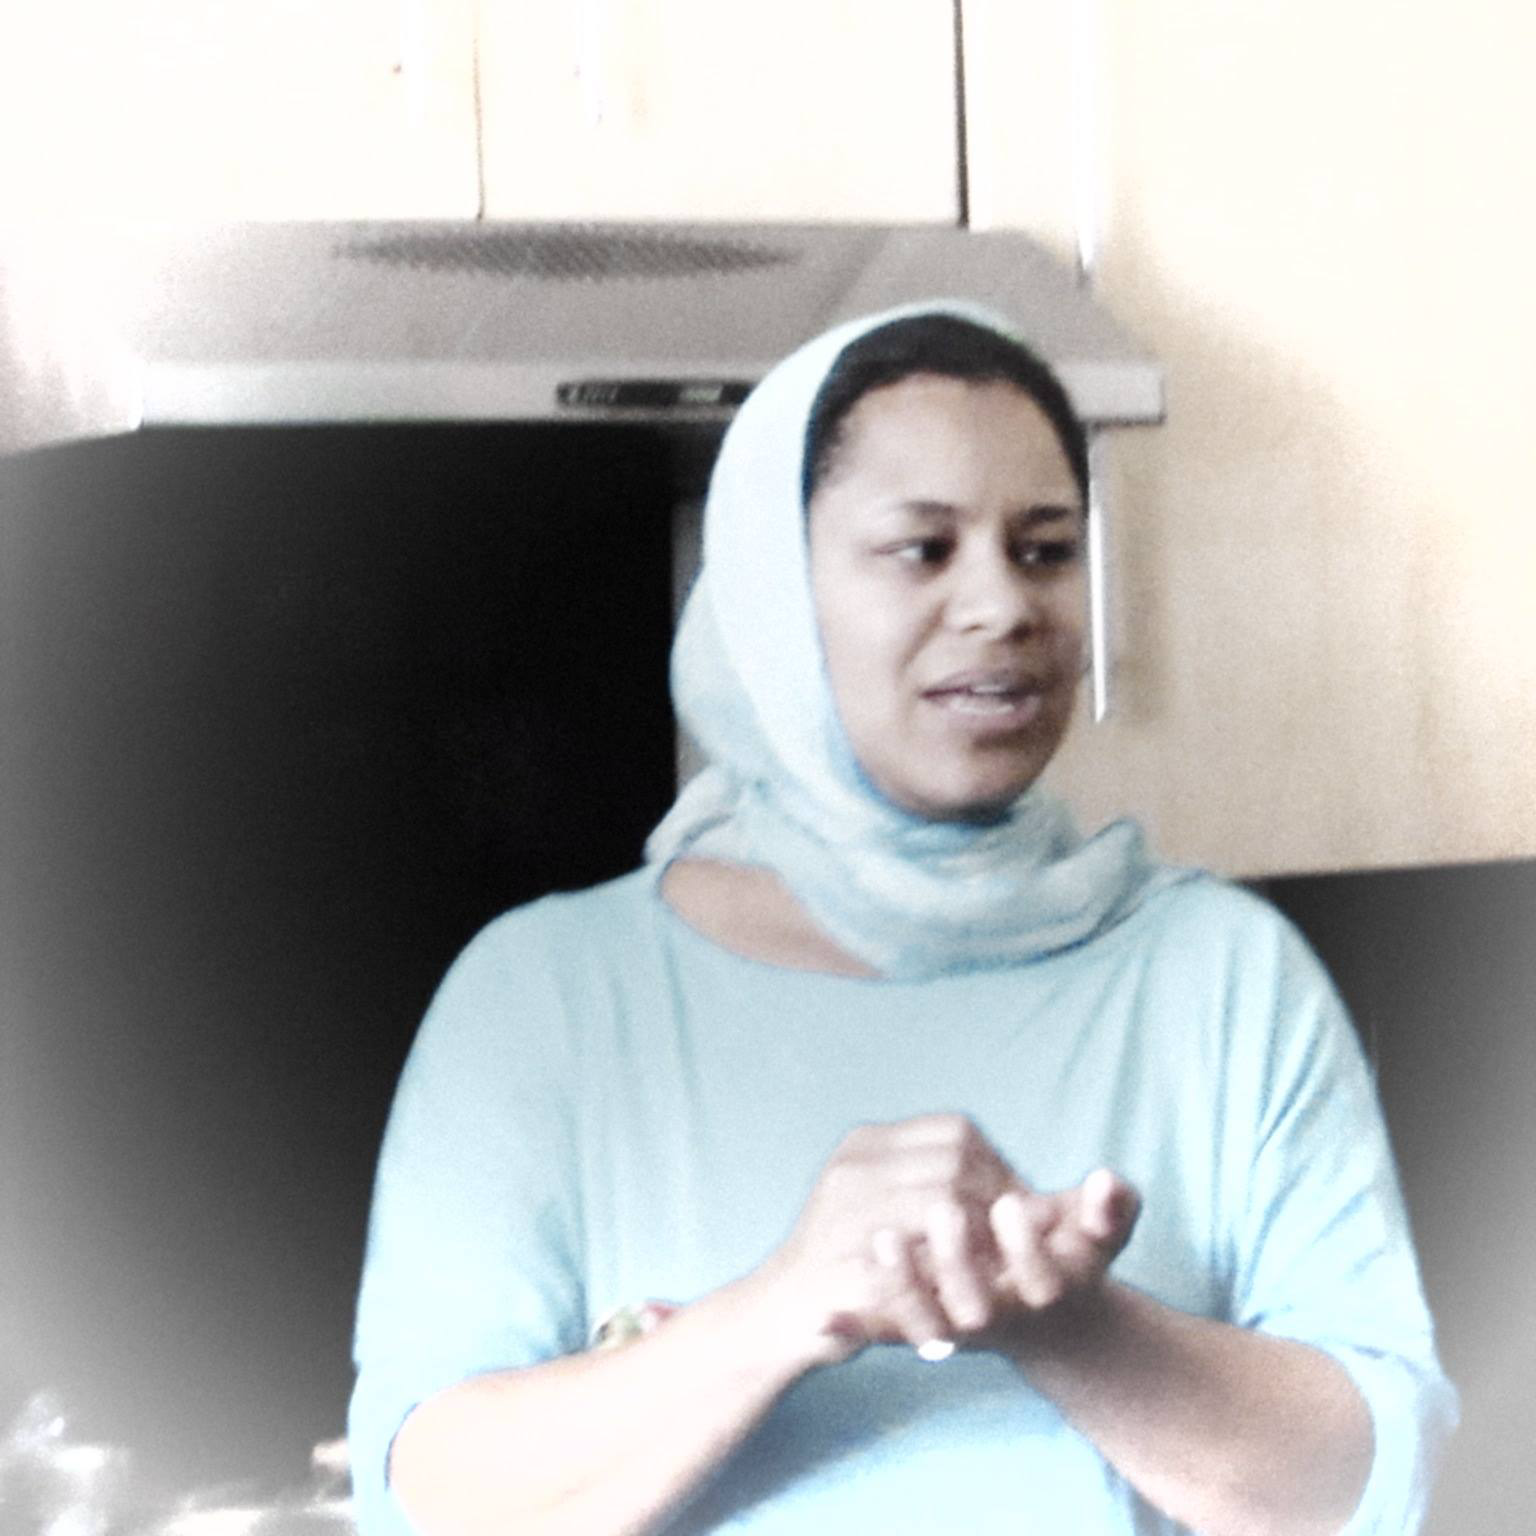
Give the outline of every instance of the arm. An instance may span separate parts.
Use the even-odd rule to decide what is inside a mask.
[[[502,1536],[511,1531],[563,1536],[624,1536],[644,1530],[679,1504],[740,1441],[783,1390],[815,1361],[805,1333],[792,1334],[776,1318],[772,1288],[760,1272],[682,1309],[654,1333],[615,1349],[575,1354],[517,1371],[480,1375],[436,1395],[412,1412],[395,1440],[389,1476],[397,1498],[417,1529],[429,1536]]]
[[[1109,1283],[1082,1313],[1061,1326],[1024,1334],[1008,1353],[1029,1378],[1150,1502],[1206,1536],[1328,1536],[1342,1530],[1359,1499],[1371,1462],[1372,1430],[1365,1404],[1340,1364],[1308,1346],[1174,1311],[1128,1287]]]
[[[930,1209],[923,1236],[892,1259],[905,1285],[926,1296],[945,1335],[1007,1357],[1149,1502],[1208,1536],[1326,1536],[1342,1530],[1359,1499],[1371,1461],[1371,1417],[1347,1373],[1330,1357],[1305,1345],[1180,1312],[1107,1278],[1107,1269],[1129,1239],[1139,1203],[1129,1186],[1103,1170],[1073,1190],[1046,1196],[1016,1182],[981,1215],[962,1207]],[[914,1345],[933,1335],[935,1323],[925,1320],[905,1332]]]
[[[901,1226],[966,1163],[920,1136],[898,1156],[862,1155],[862,1137],[824,1172],[791,1238],[751,1274],[688,1305],[652,1335],[612,1352],[584,1353],[588,1322],[582,1249],[586,1238],[574,1176],[579,1156],[569,1085],[581,1079],[559,1026],[564,1005],[524,937],[523,917],[483,935],[451,970],[425,1020],[401,1080],[381,1154],[354,1348],[359,1371],[349,1422],[358,1524],[370,1536],[464,1536],[473,1532],[637,1532],[695,1491],[788,1385],[814,1365],[844,1359],[882,1329],[868,1301],[881,1295],[878,1283],[865,1289],[869,1220]],[[519,1020],[507,1020],[508,998],[516,998]]]
[[[1129,1234],[1135,1197],[1120,1185],[1126,1206],[1116,1211],[1111,1176],[1100,1175],[1062,1196],[1013,1195],[991,1215],[997,1252],[1006,1252],[1011,1273],[995,1303],[1010,1327],[982,1341],[1008,1357],[1148,1500],[1205,1531],[1348,1531],[1351,1536],[1405,1536],[1419,1528],[1440,1449],[1456,1417],[1455,1394],[1441,1375],[1374,1087],[1352,1028],[1320,966],[1292,932],[1269,925],[1274,954],[1250,966],[1259,996],[1233,1015],[1233,1066],[1221,1095],[1231,1133],[1224,1145],[1229,1299],[1223,1322],[1191,1317],[1102,1277]]]
[[[825,1174],[790,1243],[747,1277],[693,1302],[655,1334],[611,1353],[588,1355],[585,1244],[605,1240],[585,1227],[578,1184],[580,1063],[572,1055],[560,980],[544,963],[537,911],[493,924],[455,963],[429,1009],[400,1081],[380,1158],[353,1347],[359,1372],[349,1415],[356,1517],[367,1536],[522,1530],[639,1531],[700,1485],[782,1391],[814,1364],[846,1358],[879,1324],[821,1333],[820,1318],[860,1307],[856,1284],[869,1213],[884,1209],[894,1225],[929,1174],[941,1182],[951,1163],[922,1145],[912,1150],[919,1181],[887,1180],[881,1160],[845,1158]],[[853,1276],[837,1267],[851,1253]]]
[[[1106,1268],[1129,1235],[1135,1200],[1125,1185],[1101,1173],[1061,1197],[1016,1193],[995,1206],[991,1224],[1008,1259],[1003,1290],[1014,1306],[994,1335],[996,1345],[1152,1504],[1208,1536],[1323,1536],[1341,1530],[1358,1502],[1371,1464],[1372,1426],[1364,1401],[1339,1362],[1303,1344],[1180,1312],[1105,1277]]]

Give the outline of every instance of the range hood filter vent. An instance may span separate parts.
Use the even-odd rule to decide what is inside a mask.
[[[562,283],[694,278],[793,265],[800,258],[796,249],[736,238],[688,237],[647,230],[564,226],[546,230],[512,229],[444,233],[412,232],[350,242],[336,247],[336,256],[414,270],[475,273]]]

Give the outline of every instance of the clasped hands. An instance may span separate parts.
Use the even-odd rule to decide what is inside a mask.
[[[1106,1270],[1130,1238],[1140,1206],[1135,1189],[1108,1170],[1097,1170],[1071,1190],[1037,1193],[1011,1169],[971,1121],[962,1115],[943,1114],[857,1128],[845,1138],[824,1168],[790,1237],[770,1262],[781,1280],[814,1314],[817,1364],[847,1359],[870,1342],[907,1342],[933,1360],[960,1344],[986,1345],[1000,1328],[1036,1325],[1098,1295]]]

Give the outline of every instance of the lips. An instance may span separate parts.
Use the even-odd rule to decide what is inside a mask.
[[[924,691],[923,698],[959,720],[1006,729],[1016,729],[1033,721],[1039,713],[1043,696],[1049,685],[1047,679],[1021,668],[969,669],[946,677],[938,686]]]
[[[1022,664],[1008,663],[994,666],[973,667],[957,671],[942,678],[925,691],[931,694],[954,691],[1044,691],[1050,684],[1050,676],[1037,668],[1029,668]]]

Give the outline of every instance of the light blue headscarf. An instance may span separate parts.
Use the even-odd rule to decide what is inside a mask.
[[[896,806],[875,790],[855,760],[836,713],[813,608],[802,486],[806,430],[816,394],[843,348],[866,331],[905,315],[948,312],[1019,339],[999,317],[962,303],[939,302],[905,307],[847,323],[809,342],[772,370],[749,396],[724,437],[705,505],[702,568],[684,608],[672,655],[672,692],[678,715],[709,760],[648,839],[646,859],[664,864],[685,853],[765,867],[775,872],[829,937],[888,979],[911,979],[1028,959],[1081,942],[1118,921],[1153,889],[1179,873],[1150,861],[1137,826],[1121,820],[1084,840],[1063,805],[1033,786],[999,822],[985,826],[927,820]]]

